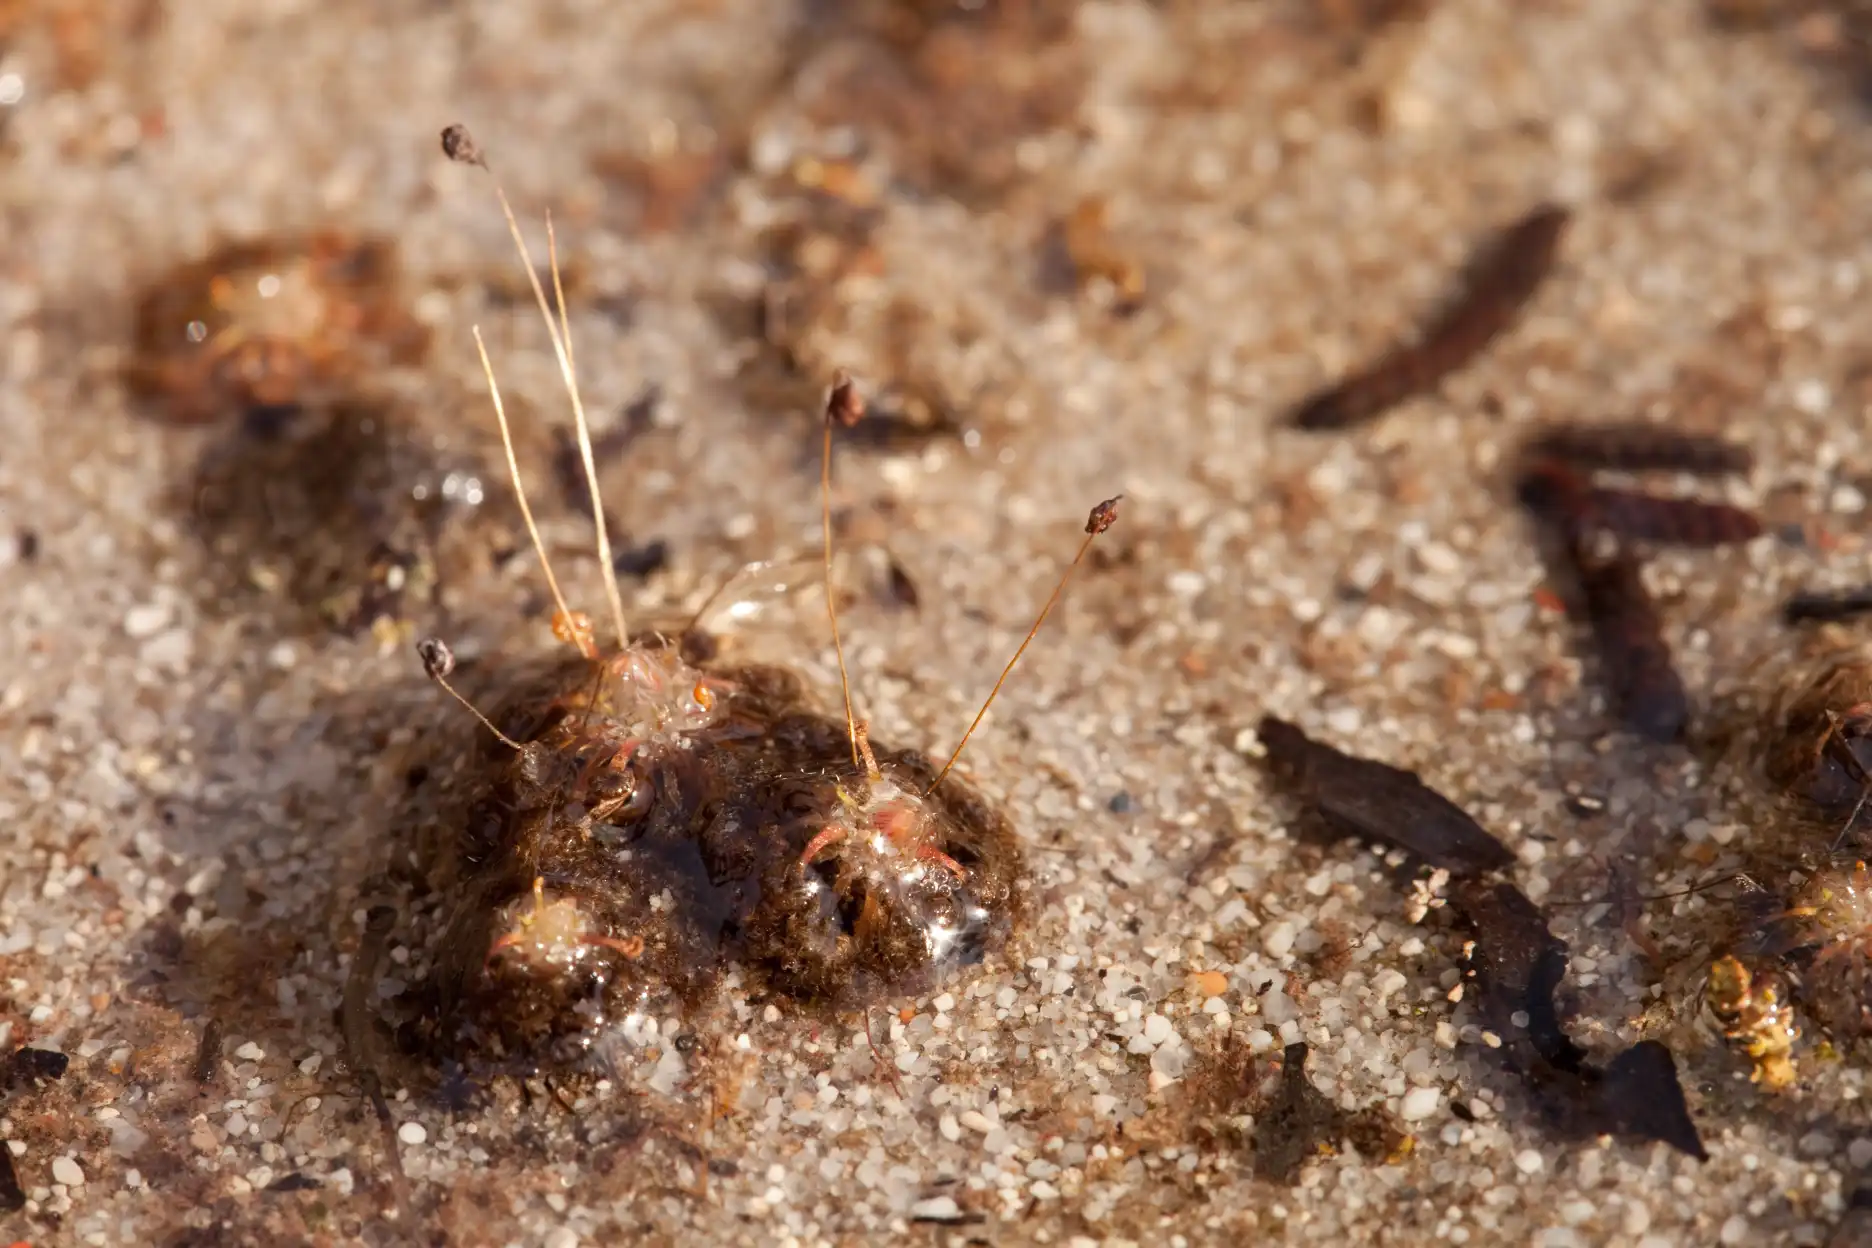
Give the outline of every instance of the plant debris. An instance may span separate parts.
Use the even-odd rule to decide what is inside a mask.
[[[1868,793],[1868,776],[1872,774],[1872,647],[1847,644],[1822,657],[1806,678],[1792,682],[1771,712],[1772,734],[1761,754],[1768,782],[1830,823],[1846,820],[1836,838],[1843,842],[1850,836]]]
[[[1754,513],[1726,503],[1660,496],[1640,491],[1594,485],[1558,460],[1537,460],[1524,471],[1517,486],[1522,503],[1544,521],[1564,530],[1576,542],[1586,541],[1595,531],[1643,543],[1703,548],[1744,543],[1762,535],[1763,525]]]
[[[181,424],[199,424],[252,411],[296,408],[333,387],[344,393],[368,361],[380,359],[402,364],[417,363],[428,348],[427,330],[400,304],[395,247],[386,240],[323,231],[304,236],[257,239],[230,244],[172,270],[153,283],[137,304],[135,349],[126,380],[135,391],[157,402],[164,419]]]
[[[185,487],[188,519],[209,557],[214,602],[259,603],[275,609],[283,632],[372,634],[393,645],[408,639],[418,621],[439,622],[442,586],[487,559],[509,524],[504,486],[469,455],[442,456],[416,426],[416,415],[397,406],[348,400],[306,409],[262,432],[236,425],[217,433]]]
[[[1273,768],[1340,833],[1376,840],[1405,851],[1429,865],[1461,876],[1511,866],[1514,860],[1512,853],[1461,809],[1425,784],[1416,773],[1348,754],[1310,738],[1297,726],[1272,716],[1263,717],[1257,732]]]
[[[1302,402],[1290,419],[1297,428],[1317,431],[1342,430],[1368,423],[1402,402],[1435,389],[1447,377],[1465,366],[1512,326],[1552,269],[1570,213],[1561,206],[1542,204],[1497,235],[1470,260],[1461,292],[1437,315],[1414,344],[1391,348],[1373,363]]]
[[[1753,1066],[1750,1080],[1773,1092],[1793,1086],[1797,1075],[1791,1052],[1801,1033],[1794,1017],[1787,978],[1772,968],[1752,969],[1733,953],[1716,958],[1707,975],[1705,999],[1728,1044],[1749,1058]]]
[[[12,1213],[23,1209],[27,1202],[27,1195],[20,1183],[10,1150],[0,1143],[0,1212]]]
[[[1588,553],[1575,543],[1569,546],[1578,596],[1572,605],[1592,633],[1602,684],[1611,692],[1619,718],[1633,731],[1660,744],[1682,740],[1689,718],[1689,699],[1663,634],[1662,625],[1636,559],[1621,551],[1602,556]]]
[[[1285,1046],[1280,1080],[1268,1103],[1256,1113],[1253,1140],[1254,1164],[1257,1177],[1288,1185],[1295,1183],[1307,1162],[1334,1154],[1342,1142],[1350,1141],[1361,1155],[1375,1161],[1396,1162],[1409,1153],[1412,1140],[1377,1104],[1358,1111],[1345,1111],[1317,1090],[1305,1073],[1309,1050],[1304,1042]]]
[[[1813,622],[1833,622],[1849,620],[1872,612],[1872,586],[1854,590],[1830,593],[1804,592],[1791,596],[1783,606],[1783,618],[1791,625]]]
[[[1714,436],[1683,431],[1654,423],[1633,421],[1592,424],[1566,423],[1548,425],[1536,431],[1523,445],[1523,457],[1532,461],[1555,461],[1583,469],[1602,469],[1631,472],[1670,471],[1705,477],[1718,477],[1746,473],[1753,465],[1753,453],[1745,446]]]
[[[1402,849],[1429,866],[1448,873],[1448,907],[1471,933],[1464,976],[1499,1062],[1518,1077],[1548,1127],[1567,1135],[1611,1134],[1664,1142],[1700,1160],[1707,1156],[1685,1104],[1670,1051],[1657,1041],[1644,1040],[1614,1056],[1603,1068],[1586,1065],[1586,1053],[1566,1035],[1555,996],[1568,968],[1568,946],[1550,932],[1545,915],[1520,889],[1497,874],[1514,862],[1512,853],[1453,804],[1410,773],[1348,755],[1310,740],[1291,723],[1268,717],[1260,728],[1270,767],[1334,825]]]
[[[560,364],[592,507],[617,645],[601,649],[591,619],[567,606],[514,468],[514,490],[557,606],[553,631],[577,656],[542,665],[507,662],[482,674],[493,687],[490,716],[453,685],[455,655],[439,638],[417,644],[426,673],[479,720],[488,734],[451,767],[476,796],[466,817],[437,827],[420,852],[434,899],[429,974],[405,1003],[416,1013],[404,1035],[442,1064],[502,1073],[613,1071],[627,1052],[649,1051],[667,1093],[683,1048],[665,1049],[658,1020],[706,1014],[729,973],[758,993],[837,1012],[926,987],[1004,942],[1025,904],[1024,858],[1009,822],[967,786],[947,778],[976,725],[940,769],[918,752],[875,747],[853,706],[830,579],[832,430],[862,422],[866,406],[849,374],[838,373],[823,404],[822,508],[827,609],[844,692],[844,719],[819,714],[798,678],[778,667],[697,665],[677,638],[630,632],[611,562],[589,431],[561,321],[536,278],[533,289]],[[371,995],[382,949],[374,945],[347,991],[346,1029],[355,1067],[370,1069]],[[1092,508],[1073,568],[1116,518],[1115,498]],[[462,128],[444,131],[444,152],[486,168],[488,159]],[[495,375],[477,335],[495,414],[511,459],[511,432]],[[1065,588],[1064,576],[1001,677],[1003,681]],[[529,274],[532,263],[498,182],[494,186]]]
[[[1595,468],[1684,472],[1715,477],[1745,470],[1752,461],[1745,448],[1705,436],[1645,424],[1615,423],[1600,425],[1551,425],[1535,433],[1523,448],[1514,488],[1522,505],[1542,525],[1546,559],[1561,581],[1569,615],[1592,633],[1602,682],[1627,728],[1662,744],[1682,740],[1689,720],[1689,702],[1643,574],[1640,547],[1670,545],[1705,548],[1750,542],[1765,530],[1755,513],[1726,503],[1672,497],[1594,483],[1587,474]]]

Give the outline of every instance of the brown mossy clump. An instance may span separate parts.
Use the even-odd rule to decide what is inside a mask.
[[[701,1010],[730,968],[740,968],[750,989],[839,1010],[926,987],[955,967],[978,961],[1006,938],[1019,907],[1022,860],[1011,826],[982,799],[951,779],[926,796],[935,771],[917,752],[882,750],[859,762],[847,726],[808,707],[797,678],[771,666],[701,670],[661,643],[646,641],[604,660],[574,660],[525,683],[492,718],[518,750],[486,737],[486,789],[436,873],[450,894],[423,1029],[431,1046],[447,1057],[529,1068],[576,1068],[629,1036],[642,1020]]]
[[[321,231],[306,235],[258,238],[226,244],[157,278],[138,299],[135,315],[135,352],[125,378],[137,393],[155,402],[162,418],[178,424],[201,424],[250,411],[297,407],[329,390],[343,391],[369,358],[414,363],[428,348],[428,331],[401,305],[395,245],[386,240]]]
[[[1787,796],[1810,805],[1812,814],[1843,823],[1860,810],[1867,774],[1872,771],[1872,649],[1853,644],[1825,656],[1799,681],[1790,684],[1777,705],[1763,761],[1768,779]]]

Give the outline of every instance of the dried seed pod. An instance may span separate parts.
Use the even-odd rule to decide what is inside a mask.
[[[441,132],[441,144],[443,152],[452,161],[486,168],[486,162],[482,150],[464,125],[457,123],[448,126]]]
[[[1552,269],[1570,213],[1556,205],[1541,205],[1495,237],[1470,262],[1463,291],[1434,320],[1415,344],[1393,348],[1371,365],[1305,401],[1292,415],[1293,425],[1307,430],[1339,430],[1367,423],[1399,403],[1435,388],[1443,379],[1465,366],[1512,326]]]

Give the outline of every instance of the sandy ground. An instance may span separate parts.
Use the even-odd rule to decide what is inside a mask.
[[[1436,916],[1420,926],[1370,850],[1303,840],[1253,755],[1263,712],[1425,776],[1517,849],[1519,884],[1541,903],[1604,898],[1610,861],[1632,867],[1648,891],[1704,878],[1783,832],[1732,757],[1641,744],[1613,728],[1512,503],[1505,464],[1532,421],[1654,415],[1746,441],[1758,466],[1726,494],[1792,526],[1737,551],[1661,556],[1649,570],[1701,724],[1765,696],[1797,644],[1774,610],[1793,586],[1861,583],[1871,143],[1837,17],[1818,6],[1753,5],[1726,23],[1687,0],[1300,4],[1088,3],[1057,23],[1040,3],[926,34],[907,3],[70,2],[0,6],[0,585],[0,1040],[70,1055],[62,1080],[13,1090],[0,1122],[27,1204],[0,1217],[0,1237],[35,1244],[785,1242],[1730,1244],[1826,1243],[1872,1153],[1860,1063],[1809,1059],[1797,1091],[1771,1098],[1707,1032],[1668,1028],[1710,1160],[1625,1141],[1553,1138],[1449,998],[1461,937]],[[219,240],[326,227],[396,240],[400,299],[435,335],[415,368],[363,361],[329,387],[386,413],[375,498],[401,499],[441,463],[500,486],[469,325],[481,322],[526,428],[520,446],[577,600],[600,604],[581,517],[549,485],[545,429],[564,409],[484,178],[439,157],[436,132],[458,119],[476,129],[526,221],[558,214],[586,398],[606,429],[653,386],[653,422],[606,469],[607,500],[625,534],[669,542],[669,567],[626,584],[639,617],[674,614],[744,560],[812,556],[817,527],[814,396],[836,364],[963,432],[852,451],[838,466],[850,661],[880,740],[946,751],[1032,617],[1093,501],[1123,490],[1127,509],[996,707],[965,766],[1014,818],[1030,852],[1036,913],[1005,958],[872,1016],[903,1095],[877,1072],[863,1021],[737,1002],[596,1088],[500,1087],[467,1110],[393,1078],[402,1174],[344,1065],[337,1013],[373,873],[407,857],[408,771],[470,740],[400,641],[339,634],[257,569],[357,535],[342,492],[303,499],[292,481],[334,453],[258,451],[237,418],[184,429],[125,388],[138,294]],[[1550,197],[1575,208],[1558,267],[1514,332],[1440,391],[1353,435],[1311,436],[1278,426],[1292,402],[1416,324],[1479,237]],[[1554,906],[1582,1045],[1610,1053],[1693,972],[1719,899],[1653,907],[1663,966],[1602,906]],[[451,511],[440,594],[397,609],[472,655],[546,653],[544,591],[504,510]],[[1380,1105],[1415,1141],[1391,1163],[1343,1149],[1281,1185],[1253,1174],[1254,1076],[1303,1038],[1315,1086],[1346,1108]],[[1141,265],[1146,294],[1127,314],[1107,282],[1076,292],[1059,225],[1090,197],[1103,198],[1116,276]],[[771,599],[747,637],[837,695],[829,638],[809,600]],[[275,524],[206,525],[197,487],[213,464],[226,481],[272,484],[308,509]],[[757,305],[780,284],[795,371],[755,343]],[[888,601],[884,547],[918,587],[915,610]],[[383,999],[422,955],[395,947]]]

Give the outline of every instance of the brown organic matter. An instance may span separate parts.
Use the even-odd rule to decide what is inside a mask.
[[[504,482],[488,479],[474,455],[436,450],[413,413],[392,405],[346,401],[318,406],[272,422],[243,421],[216,433],[176,501],[207,555],[213,603],[247,606],[255,593],[278,610],[277,627],[314,636],[329,630],[349,635],[371,632],[391,641],[405,636],[413,622],[439,610],[437,594],[448,577],[485,562],[512,524]]]
[[[1413,344],[1394,347],[1367,366],[1304,401],[1290,417],[1296,428],[1317,431],[1339,430],[1365,425],[1407,399],[1429,392],[1476,357],[1513,326],[1554,267],[1570,213],[1558,206],[1544,203],[1496,235],[1472,258],[1461,289]]]
[[[160,277],[138,300],[134,356],[126,377],[134,390],[157,403],[166,420],[194,425],[256,409],[291,407],[307,401],[316,389],[341,385],[360,369],[372,346],[399,363],[416,361],[427,347],[427,332],[398,301],[396,249],[388,241],[323,231],[300,237],[261,238],[225,245]]]
[[[1765,767],[1769,781],[1829,820],[1846,820],[1858,813],[1867,791],[1866,776],[1872,769],[1872,652],[1855,646],[1827,657],[1807,681],[1793,688],[1777,711],[1775,736],[1766,750]]]
[[[846,725],[810,709],[794,676],[766,666],[698,671],[660,641],[645,641],[603,661],[573,660],[537,674],[492,719],[521,749],[485,737],[486,791],[454,843],[440,847],[452,900],[430,987],[429,1039],[442,1054],[514,1068],[575,1069],[628,1033],[628,1016],[702,1007],[726,970],[738,967],[761,989],[802,1004],[844,1008],[931,985],[954,967],[978,961],[1006,938],[1021,904],[1022,859],[1013,830],[987,803],[952,779],[928,794],[935,770],[915,751],[877,750],[875,773],[855,759]]]

